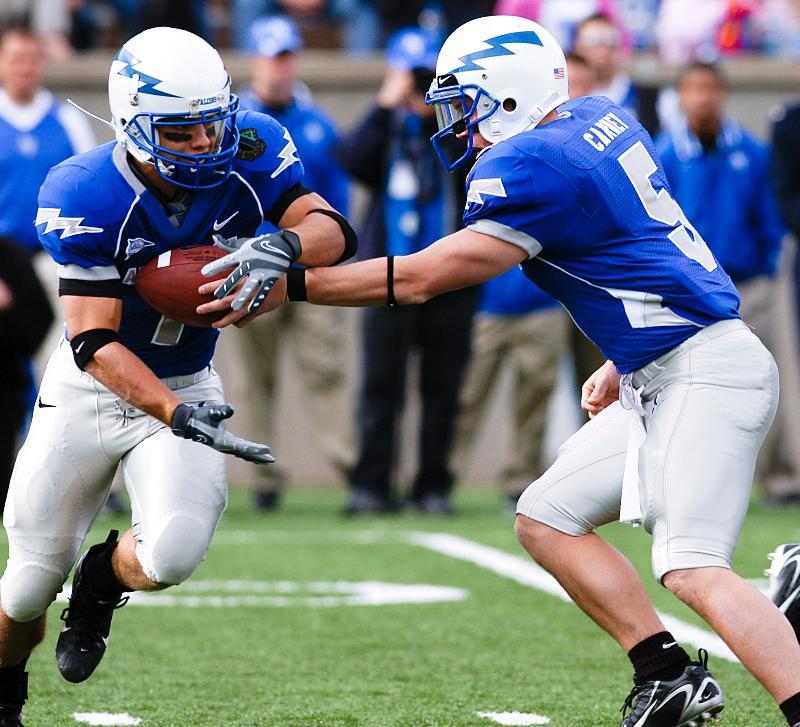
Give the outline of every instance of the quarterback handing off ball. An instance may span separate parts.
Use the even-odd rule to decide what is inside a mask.
[[[135,280],[135,287],[137,291],[148,304],[172,320],[188,325],[200,327],[211,327],[212,323],[222,317],[226,311],[198,315],[195,310],[198,305],[214,300],[212,295],[202,295],[197,292],[198,287],[209,280],[200,273],[201,268],[208,263],[227,254],[223,249],[212,246],[199,246],[188,248],[180,248],[166,251],[146,264],[138,273]],[[227,275],[222,272],[218,279],[222,281]]]

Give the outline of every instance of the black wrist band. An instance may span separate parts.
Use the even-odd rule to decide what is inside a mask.
[[[398,306],[395,298],[393,285],[394,271],[394,256],[387,256],[387,306],[392,307]]]
[[[286,276],[287,284],[287,297],[289,301],[308,301],[307,294],[305,276],[306,272],[304,268],[298,268],[294,267],[289,269]]]

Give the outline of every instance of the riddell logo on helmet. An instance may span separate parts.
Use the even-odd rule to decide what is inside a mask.
[[[203,105],[215,103],[219,102],[218,96],[213,96],[211,97],[201,98],[192,100],[198,105]]]

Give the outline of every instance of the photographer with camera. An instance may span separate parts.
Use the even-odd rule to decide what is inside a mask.
[[[422,410],[419,440],[419,464],[406,504],[411,509],[432,514],[451,513],[449,497],[453,476],[448,465],[459,392],[469,353],[471,322],[479,292],[472,288],[443,295],[418,306],[364,309],[362,316],[363,364],[357,417],[359,453],[350,480],[353,495],[347,511],[352,514],[388,513],[400,508],[392,488],[393,466],[398,460],[400,422],[405,397],[407,365],[411,352],[419,353],[419,384]],[[375,105],[355,128],[340,141],[336,153],[343,167],[372,194],[359,234],[360,259],[413,253],[461,227],[461,215],[465,202],[465,179],[459,174],[447,175],[428,140],[437,130],[434,108],[425,104],[425,94],[431,83],[441,40],[438,33],[411,26],[394,33],[387,46],[387,71]]]

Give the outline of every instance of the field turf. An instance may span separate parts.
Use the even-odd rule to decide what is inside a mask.
[[[29,662],[30,698],[25,711],[27,727],[77,725],[74,713],[129,714],[143,726],[354,726],[385,727],[494,725],[476,712],[520,712],[548,716],[553,727],[602,727],[619,725],[619,709],[630,688],[630,667],[623,653],[571,604],[477,565],[409,543],[410,532],[449,533],[523,558],[514,536],[512,515],[502,509],[498,492],[475,488],[457,493],[458,516],[448,518],[402,515],[389,518],[346,519],[339,514],[346,495],[341,490],[289,490],[280,513],[265,515],[252,512],[245,494],[235,491],[207,560],[187,584],[171,591],[169,605],[128,605],[116,614],[109,649],[96,674],[86,683],[72,686],[59,676],[53,655],[62,602],[50,608],[50,631]],[[740,665],[711,656],[710,666],[725,688],[728,704],[719,727],[779,727],[785,723],[773,701]],[[800,539],[800,510],[770,511],[753,504],[737,553],[736,569],[747,578],[760,578],[768,551],[778,543]],[[368,582],[449,586],[467,591],[463,600],[389,605],[336,605],[339,585],[307,587],[311,583]],[[616,525],[603,529],[641,571],[659,609],[697,625],[702,622],[652,581],[649,568],[649,537],[641,531]],[[126,518],[99,518],[88,542],[103,540],[110,526],[125,530]]]

